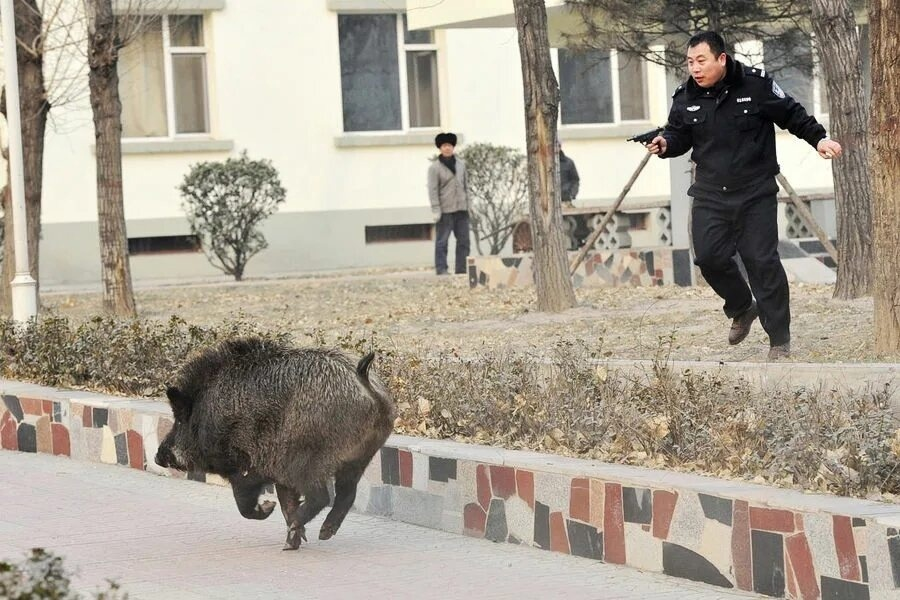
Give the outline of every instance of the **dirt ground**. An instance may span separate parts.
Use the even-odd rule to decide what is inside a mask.
[[[561,314],[535,313],[535,293],[532,288],[499,290],[470,289],[465,276],[436,276],[427,271],[397,271],[383,270],[274,279],[250,279],[242,282],[184,283],[139,287],[135,293],[140,317],[167,320],[173,313],[197,325],[214,325],[241,315],[265,328],[290,331],[299,343],[308,343],[316,330],[329,342],[342,336],[367,337],[375,335],[382,346],[417,352],[449,347],[465,354],[508,349],[542,352],[565,340],[582,339],[614,358],[653,358],[660,348],[660,338],[675,337],[674,359],[689,360],[765,361],[768,340],[758,322],[744,343],[733,348],[726,343],[730,322],[721,311],[721,301],[709,287],[628,287],[576,290],[578,306]],[[874,351],[872,298],[844,301],[832,300],[832,286],[791,285],[793,361],[811,362],[896,362],[900,355],[878,356]],[[101,313],[101,293],[60,289],[42,292],[43,307],[76,321]]]

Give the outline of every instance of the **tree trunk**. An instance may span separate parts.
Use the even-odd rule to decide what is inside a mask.
[[[36,282],[36,294],[39,290],[39,258],[44,142],[47,118],[51,107],[47,96],[43,70],[43,18],[36,0],[15,0],[14,10],[16,35],[19,42],[17,46],[17,57],[22,135],[24,186],[30,274]],[[14,243],[9,191],[3,194],[5,246],[3,260],[0,299],[0,310],[4,314],[11,314],[11,296],[10,283],[15,273]],[[1,111],[6,116],[5,93]]]
[[[514,0],[514,5],[523,75],[531,224],[534,252],[534,278],[538,302],[538,310],[556,312],[573,307],[576,301],[571,279],[569,275],[562,226],[558,159],[556,150],[559,89],[551,64],[546,12],[544,0]]]
[[[871,293],[872,241],[871,185],[868,172],[869,158],[866,102],[863,88],[861,51],[859,41],[854,15],[849,0],[812,0],[812,20],[825,77],[830,105],[829,112],[833,137],[841,142],[845,152],[841,159],[833,163],[838,253],[837,281],[833,297],[844,299],[856,298]]]
[[[88,52],[90,96],[95,129],[96,149],[98,214],[103,288],[103,306],[105,311],[121,316],[134,317],[136,313],[131,280],[124,209],[121,151],[121,105],[118,89],[117,61],[120,43],[116,32],[111,0],[86,0],[88,16],[89,45]]]
[[[872,133],[871,177],[873,196],[874,252],[874,311],[875,351],[886,353],[900,351],[900,237],[897,232],[897,225],[900,221],[900,197],[896,194],[900,186],[900,155],[897,151],[896,141],[900,135],[900,81],[896,76],[897,55],[900,50],[896,41],[896,32],[900,31],[900,5],[894,0],[869,0],[869,19],[871,46],[872,90],[870,129]]]

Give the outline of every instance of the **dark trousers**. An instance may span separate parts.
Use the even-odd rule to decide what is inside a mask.
[[[469,238],[469,216],[467,211],[457,211],[450,213],[443,213],[436,225],[435,266],[437,274],[446,274],[448,270],[447,259],[449,237],[452,231],[456,241],[455,273],[466,273],[466,260],[468,256],[470,247]]]
[[[753,297],[757,301],[760,323],[769,336],[771,345],[780,345],[790,341],[789,285],[778,252],[777,207],[777,185],[774,179],[733,191],[717,192],[690,190],[694,197],[692,216],[692,232],[696,266],[700,267],[702,275],[718,295],[725,300],[724,311],[729,318],[734,318],[750,307]],[[750,286],[745,282],[735,258],[736,253],[745,266]]]

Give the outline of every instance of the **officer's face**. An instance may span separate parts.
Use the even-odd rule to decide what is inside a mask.
[[[713,86],[724,77],[726,66],[726,54],[722,53],[717,57],[715,56],[707,43],[704,42],[688,49],[687,58],[687,65],[691,76],[700,87],[708,88]]]

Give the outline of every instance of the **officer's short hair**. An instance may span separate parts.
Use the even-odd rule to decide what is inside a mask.
[[[699,45],[699,44],[706,43],[716,58],[725,51],[725,42],[722,36],[716,32],[712,31],[705,31],[696,34],[689,39],[688,46],[690,49]]]

